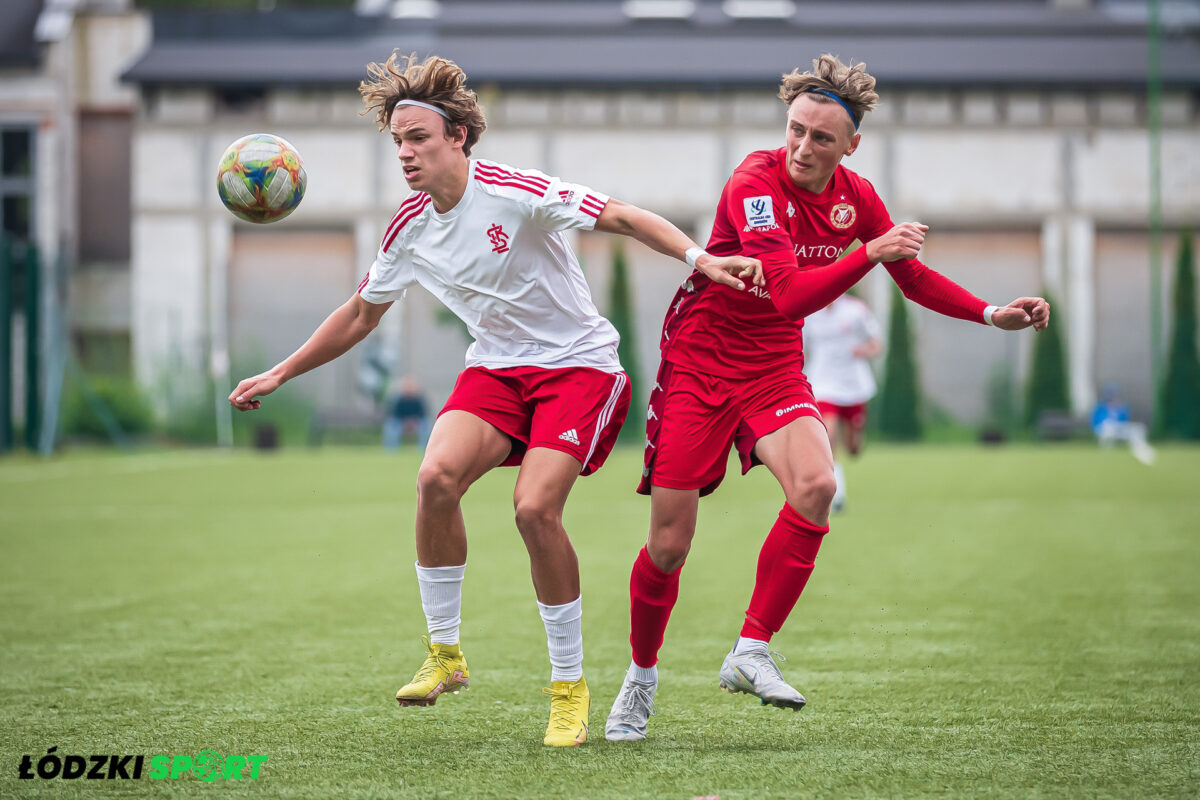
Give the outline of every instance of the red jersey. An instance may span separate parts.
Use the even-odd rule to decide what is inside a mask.
[[[787,174],[785,149],[753,152],[739,166],[724,186],[707,252],[721,256],[742,254],[768,261],[788,257],[798,270],[832,264],[856,240],[866,243],[893,228],[893,221],[869,181],[839,165],[824,191],[818,194],[798,187]],[[762,376],[784,361],[802,360],[802,321],[794,321],[779,310],[771,296],[771,277],[765,287],[748,286],[743,292],[715,283],[696,270],[678,291],[665,317],[661,345],[663,359],[703,372],[729,378]],[[886,267],[906,296],[940,313],[985,324],[983,313],[986,303],[914,259],[887,263]]]

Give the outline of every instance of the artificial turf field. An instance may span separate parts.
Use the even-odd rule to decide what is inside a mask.
[[[581,749],[544,749],[549,666],[522,545],[511,520],[512,470],[495,471],[472,489],[464,503],[471,545],[465,588],[463,638],[473,688],[427,708],[397,709],[393,696],[421,662],[423,623],[412,565],[416,454],[357,449],[251,453],[170,452],[74,454],[44,462],[17,456],[0,461],[0,797],[51,796],[533,798],[1069,797],[1156,798],[1200,795],[1200,448],[1167,448],[1149,469],[1125,453],[1078,446],[872,448],[849,468],[850,507],[835,519],[808,590],[773,646],[788,656],[783,672],[810,700],[798,715],[717,690],[717,671],[747,604],[759,544],[783,500],[766,470],[735,478],[702,504],[700,524],[660,663],[658,710],[645,743],[607,743],[602,727],[628,661],[627,590],[629,567],[645,536],[649,501],[632,493],[640,453],[619,450],[600,473],[577,484],[565,518],[581,560],[584,599],[585,669],[593,692],[592,739]],[[66,754],[266,754],[257,780],[19,780],[21,756],[38,761],[52,746]]]

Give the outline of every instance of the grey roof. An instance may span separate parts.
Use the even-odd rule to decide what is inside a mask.
[[[123,76],[142,85],[254,86],[356,84],[364,75],[366,62],[383,60],[393,49],[445,56],[464,66],[474,86],[490,83],[536,87],[726,87],[774,85],[780,75],[824,52],[866,62],[882,86],[995,86],[1088,88],[1145,86],[1147,74],[1147,26],[1134,7],[1121,3],[1060,12],[1045,2],[802,2],[788,20],[730,19],[716,2],[701,0],[690,20],[627,19],[618,0],[534,0],[530,2],[442,0],[440,16],[432,21],[357,16],[349,12],[273,12],[265,14],[158,14],[152,46]],[[1164,84],[1200,90],[1200,12],[1168,19],[1161,45]]]
[[[0,66],[33,66],[40,62],[40,49],[35,41],[34,31],[37,20],[42,8],[42,0],[2,0],[3,11],[0,15]]]

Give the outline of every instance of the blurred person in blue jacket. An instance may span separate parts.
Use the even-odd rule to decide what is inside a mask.
[[[1131,420],[1129,404],[1120,402],[1118,388],[1115,382],[1107,382],[1101,390],[1100,397],[1093,411],[1091,423],[1093,431],[1102,447],[1110,447],[1118,441],[1129,442],[1132,455],[1146,465],[1153,465],[1156,454],[1154,448],[1148,443],[1145,424]]]
[[[428,440],[432,425],[424,395],[416,378],[411,375],[405,375],[400,382],[399,392],[391,401],[383,426],[383,446],[389,450],[399,448],[407,428],[412,431],[420,448],[424,449]]]

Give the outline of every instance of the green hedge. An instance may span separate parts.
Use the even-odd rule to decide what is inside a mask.
[[[155,427],[154,413],[146,397],[131,378],[112,376],[90,376],[83,381],[69,380],[62,402],[61,429],[64,435],[108,440],[110,433],[103,416],[107,413],[125,435],[144,435],[152,433]]]

